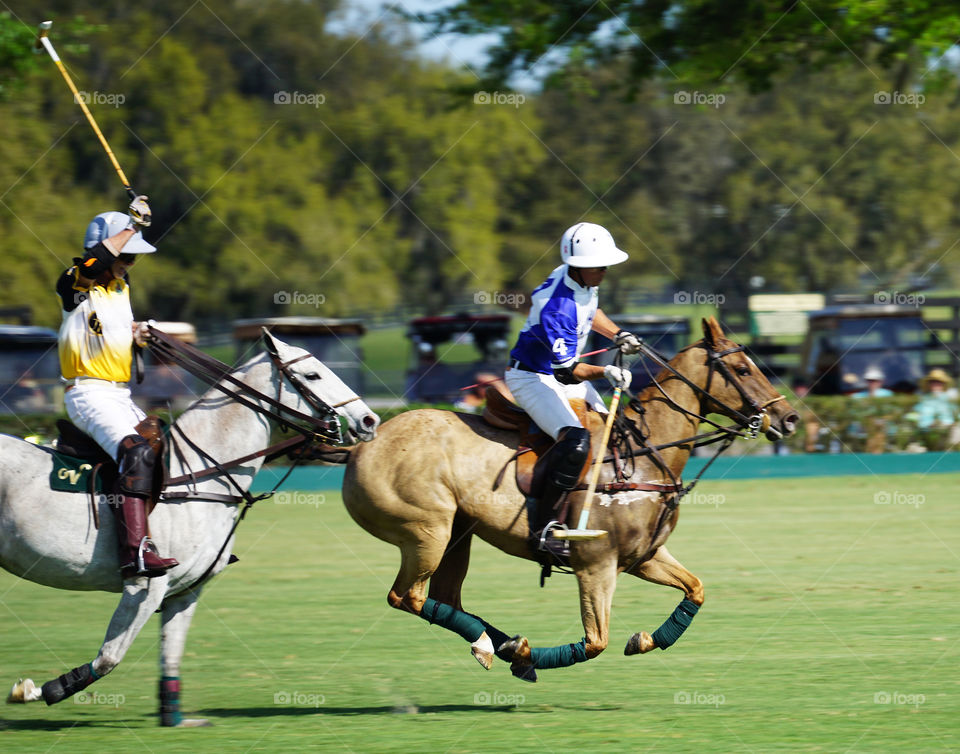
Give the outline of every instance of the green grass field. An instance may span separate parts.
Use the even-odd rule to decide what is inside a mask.
[[[0,738],[6,751],[102,751],[217,752],[330,750],[467,752],[482,751],[943,751],[960,748],[960,688],[956,677],[960,646],[960,511],[956,497],[957,474],[703,483],[694,502],[684,506],[670,550],[706,583],[707,602],[684,637],[667,652],[624,658],[622,646],[633,631],[655,629],[679,601],[679,592],[623,576],[614,600],[611,645],[601,657],[573,668],[541,672],[537,685],[517,681],[500,661],[484,672],[459,637],[387,608],[385,598],[398,561],[397,552],[353,525],[334,492],[318,505],[260,504],[241,527],[236,553],[242,558],[206,590],[193,623],[182,675],[185,713],[212,719],[210,729],[159,729],[155,721],[159,622],[151,621],[119,669],[93,686],[91,704],[4,706],[0,720]],[[111,595],[59,592],[1,575],[0,612],[3,623],[0,680],[10,684],[23,674],[42,682],[95,656],[115,600]],[[537,645],[577,641],[581,636],[575,580],[558,574],[539,590],[536,567],[476,543],[464,604],[508,632],[523,632]],[[906,493],[923,495],[910,506]]]

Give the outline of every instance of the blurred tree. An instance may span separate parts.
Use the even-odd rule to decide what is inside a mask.
[[[700,85],[728,80],[745,82],[753,91],[768,88],[780,71],[791,72],[798,66],[813,69],[872,58],[876,65],[892,74],[895,88],[906,86],[912,68],[924,68],[947,52],[960,36],[960,10],[953,4],[911,0],[811,0],[784,2],[777,0],[609,0],[601,3],[585,0],[548,4],[537,0],[462,0],[450,6],[423,16],[435,31],[465,34],[497,33],[500,41],[491,48],[488,70],[491,86],[501,85],[513,74],[562,68],[569,59],[585,59],[601,65],[615,58],[630,61],[625,81],[633,83],[660,73],[670,81]]]

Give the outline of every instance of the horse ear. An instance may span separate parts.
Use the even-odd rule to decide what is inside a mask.
[[[725,337],[722,329],[715,317],[711,317],[702,319],[702,324],[704,339],[706,343],[712,347]]]
[[[279,342],[274,338],[266,327],[262,327],[261,330],[264,343],[266,349],[269,354],[275,357],[279,357]]]

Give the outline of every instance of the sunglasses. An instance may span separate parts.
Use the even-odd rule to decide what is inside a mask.
[[[118,260],[128,265],[132,265],[136,260],[138,255],[126,253],[122,253],[118,255]]]

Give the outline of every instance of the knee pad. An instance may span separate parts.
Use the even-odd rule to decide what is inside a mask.
[[[129,435],[121,440],[118,453],[119,472],[118,485],[121,492],[133,495],[149,497],[152,492],[152,486],[155,462],[155,455],[148,441],[140,435]]]
[[[563,433],[556,443],[554,463],[549,481],[563,489],[571,489],[576,486],[583,468],[589,457],[590,451],[590,435],[587,429],[580,427],[569,427],[564,429]]]

